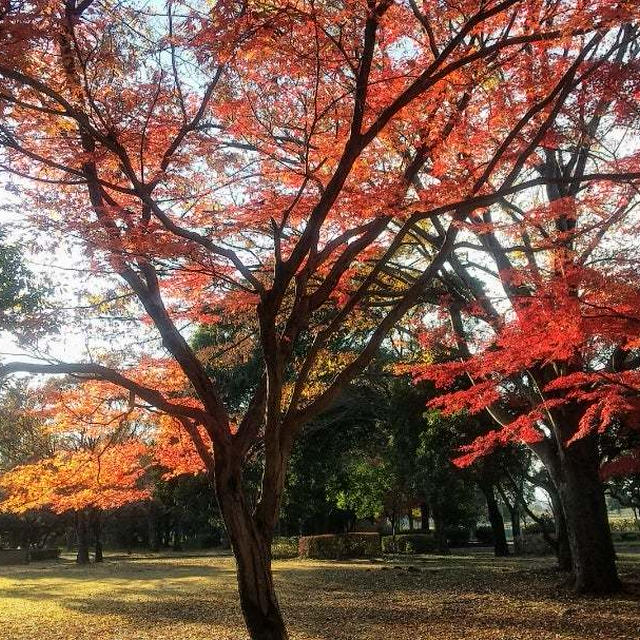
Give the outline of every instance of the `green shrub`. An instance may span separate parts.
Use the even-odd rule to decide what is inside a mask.
[[[337,535],[332,534],[300,537],[298,547],[298,556],[303,557],[322,559],[334,559],[377,556],[381,554],[381,545],[379,533],[372,532],[370,533],[352,533]]]
[[[410,534],[399,534],[395,536],[384,536],[382,539],[382,551],[385,553],[410,554],[421,553],[430,553],[436,551],[437,546],[433,534],[421,533],[414,533]]]
[[[490,545],[494,544],[494,539],[495,539],[492,527],[488,525],[483,525],[476,528],[475,536],[479,543],[484,544]]]
[[[445,531],[448,543],[452,547],[461,547],[467,545],[470,539],[471,531],[469,527],[462,525],[453,526],[447,527]]]
[[[60,550],[56,548],[50,548],[46,549],[33,549],[29,550],[29,560],[34,561],[55,560],[59,558],[60,554]]]
[[[298,556],[298,549],[299,541],[297,537],[278,537],[273,540],[271,547],[272,558],[277,559],[283,559],[294,558]]]
[[[541,515],[541,522],[534,522],[523,527],[522,531],[526,535],[531,534],[533,535],[542,534],[543,530],[542,524],[544,524],[544,528],[547,532],[551,533],[555,531],[555,524],[554,520],[551,516],[547,515]]]

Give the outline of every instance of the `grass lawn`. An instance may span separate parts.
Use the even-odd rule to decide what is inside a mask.
[[[406,640],[493,639],[634,640],[640,639],[640,554],[622,553],[620,567],[627,586],[625,593],[602,601],[574,597],[559,586],[560,577],[552,568],[552,559],[534,558],[497,560],[484,551],[446,557],[426,556],[407,561],[342,563],[291,560],[276,562],[274,567],[281,600],[293,640]],[[103,640],[149,640],[154,639],[243,640],[247,638],[239,611],[232,558],[221,556],[183,557],[107,556],[104,565],[77,567],[68,557],[57,563],[35,563],[25,567],[0,567],[0,640]]]

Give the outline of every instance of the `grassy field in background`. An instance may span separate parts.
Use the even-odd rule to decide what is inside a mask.
[[[510,558],[497,560],[487,551],[445,557],[424,556],[407,561],[364,562],[278,561],[274,567],[283,610],[294,640],[417,640],[421,639],[536,640],[638,640],[640,636],[640,553],[621,553],[620,568],[627,587],[624,593],[603,601],[574,597],[561,586],[551,558]],[[0,567],[0,638],[4,640],[48,639],[107,640],[243,640],[247,638],[238,607],[233,560],[223,556],[179,557],[107,556],[104,564],[78,568],[69,557],[57,563],[39,563],[18,567]]]

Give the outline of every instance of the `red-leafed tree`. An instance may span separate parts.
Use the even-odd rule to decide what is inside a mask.
[[[622,132],[638,123],[637,105],[633,102],[639,91],[637,30],[629,25],[618,32],[619,50],[609,65],[601,91],[586,90],[557,120],[532,171],[541,176],[570,178],[566,185],[551,183],[534,200],[505,200],[467,223],[468,240],[452,251],[440,277],[448,293],[437,300],[445,311],[453,362],[418,366],[414,370],[418,378],[427,377],[448,390],[432,404],[448,412],[489,413],[488,430],[467,447],[457,461],[462,467],[507,442],[526,442],[545,465],[558,490],[566,520],[577,590],[587,592],[609,592],[619,587],[602,483],[600,433],[626,440],[624,433],[638,429],[640,414],[640,360],[638,353],[640,282],[637,273],[637,184],[581,186],[582,175],[604,163],[625,167],[637,162],[637,139],[621,140]],[[603,466],[606,473],[634,466],[632,453]],[[617,146],[609,147],[609,140],[617,140]]]
[[[306,422],[332,403],[344,385],[365,368],[392,326],[418,301],[454,246],[461,225],[482,207],[539,185],[631,180],[639,176],[634,167],[611,166],[579,177],[539,176],[525,182],[518,178],[550,133],[560,110],[588,85],[592,92],[620,48],[618,27],[637,18],[635,1],[457,0],[267,3],[233,0],[193,5],[177,1],[143,10],[133,3],[36,0],[3,4],[0,49],[3,166],[22,186],[20,213],[31,210],[33,225],[60,242],[77,241],[96,277],[89,285],[99,286],[99,274],[115,273],[149,329],[158,333],[166,356],[187,380],[190,390],[171,388],[149,360],[138,362],[134,352],[121,353],[122,361],[105,357],[82,363],[5,363],[0,372],[69,373],[122,386],[140,403],[176,418],[215,479],[217,496],[236,558],[241,605],[253,639],[287,638],[271,576],[270,547],[292,445]],[[192,322],[211,322],[221,314],[247,319],[247,340],[256,348],[264,374],[240,407],[227,404],[205,357],[192,349],[182,328]],[[407,239],[429,219],[445,232],[412,283],[397,287],[389,302],[387,268]],[[243,491],[243,466],[249,452],[260,444],[265,456],[260,498],[253,509]],[[351,356],[332,361],[326,348],[363,318],[370,324],[369,334],[354,341]],[[366,313],[372,299],[378,312]],[[106,301],[100,315],[109,315]]]

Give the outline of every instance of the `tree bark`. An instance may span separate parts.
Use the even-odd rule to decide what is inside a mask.
[[[566,521],[568,537],[572,559],[572,565],[575,581],[575,590],[580,593],[599,594],[611,593],[619,590],[621,586],[615,562],[615,552],[610,530],[603,487],[599,475],[599,462],[596,436],[588,436],[563,449],[560,463],[550,471],[559,493]]]
[[[243,615],[252,640],[288,640],[288,636],[275,591],[271,567],[271,552],[270,548],[271,532],[258,525],[250,509],[242,488],[241,472],[224,466],[217,461],[215,483],[218,501],[225,523],[236,561],[238,588]]]
[[[76,563],[81,564],[87,564],[90,562],[89,553],[89,538],[86,514],[82,511],[76,513],[76,527],[78,546],[76,559]]]
[[[504,557],[509,555],[509,551],[505,531],[503,518],[496,499],[493,484],[485,483],[480,483],[480,487],[485,497],[488,510],[488,517],[494,536],[494,549],[496,557]]]

